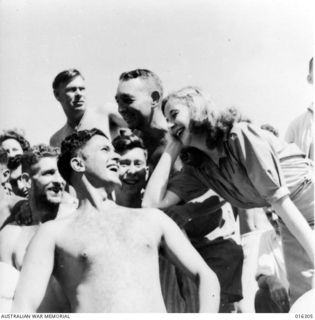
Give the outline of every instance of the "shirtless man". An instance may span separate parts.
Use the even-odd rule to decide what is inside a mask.
[[[163,96],[163,90],[162,83],[158,76],[152,71],[144,69],[137,69],[131,71],[122,73],[119,78],[119,82],[115,98],[118,105],[118,110],[130,129],[135,131],[143,140],[145,146],[148,150],[148,161],[150,166],[154,168],[164,150],[166,144],[167,122],[161,111],[161,104]]]
[[[176,265],[180,266],[199,281],[200,312],[217,312],[219,303],[219,285],[215,274],[209,269],[172,220],[156,209],[131,209],[118,206],[108,199],[108,196],[120,182],[118,174],[118,157],[107,137],[98,129],[80,131],[66,138],[62,144],[62,149],[58,164],[59,170],[65,180],[75,188],[79,199],[79,208],[69,217],[44,223],[34,238],[27,253],[12,308],[13,312],[34,312],[41,301],[49,278],[52,272],[60,282],[71,305],[71,312],[165,312],[159,279],[158,260],[158,248],[164,249]]]
[[[23,199],[18,202],[10,209],[12,218],[7,220],[5,226],[0,232],[0,288],[0,312],[10,312],[9,308],[22,265],[24,256],[28,245],[31,239],[37,230],[40,224],[48,220],[54,219],[61,208],[60,204],[62,197],[65,184],[58,171],[57,164],[57,159],[58,151],[51,147],[44,145],[39,145],[32,148],[32,150],[24,154],[22,158],[22,166],[31,181],[31,186],[29,194],[29,199]],[[53,291],[45,297],[45,301],[41,306],[39,310],[56,312],[66,310],[57,306],[54,301],[58,302],[62,292],[58,292],[55,296]],[[17,210],[22,211],[25,215],[31,215],[32,225],[17,225],[14,217]],[[51,285],[57,286],[54,280],[51,280]]]
[[[61,72],[56,76],[52,84],[55,97],[61,105],[66,116],[67,120],[66,124],[54,134],[50,139],[50,145],[60,147],[61,143],[63,139],[77,130],[90,129],[95,127],[112,136],[117,134],[115,130],[117,126],[126,126],[124,122],[116,110],[118,108],[113,104],[108,104],[102,108],[92,109],[87,107],[86,92],[85,80],[82,74],[77,69],[69,69]]]

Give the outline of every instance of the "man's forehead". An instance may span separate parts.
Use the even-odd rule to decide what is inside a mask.
[[[129,150],[127,150],[120,154],[122,160],[123,159],[137,159],[146,160],[147,154],[147,153],[145,149],[136,147]]]
[[[54,168],[57,168],[57,156],[44,156],[36,163],[31,166],[31,169],[34,171],[42,171]]]
[[[5,139],[0,143],[1,146],[21,146],[20,142],[16,139],[12,137],[9,137]]]
[[[10,172],[10,179],[17,180],[22,174],[22,172],[21,167],[18,167],[18,168]]]
[[[112,146],[112,145],[109,139],[106,137],[102,135],[96,134],[89,140],[87,142],[85,145],[86,146],[100,146],[104,145],[108,146]],[[85,147],[81,148],[84,149],[84,148]]]
[[[85,84],[85,80],[79,75],[76,76],[72,78],[67,81],[63,82],[60,83],[58,87],[59,89],[62,88],[66,88],[78,85],[83,85]]]
[[[125,81],[120,81],[117,90],[117,94],[127,94],[132,95],[134,92],[139,91],[148,91],[148,90],[150,87],[150,79],[146,79],[142,78],[139,77],[139,78],[130,79]]]

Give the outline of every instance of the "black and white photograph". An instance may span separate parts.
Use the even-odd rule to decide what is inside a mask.
[[[212,319],[266,319],[269,313],[280,319],[315,319],[314,259],[315,247],[314,218],[314,173],[313,74],[315,1],[309,0],[0,0],[0,318],[104,319],[106,314],[136,315],[158,319],[168,312],[180,319],[180,314],[211,313]]]

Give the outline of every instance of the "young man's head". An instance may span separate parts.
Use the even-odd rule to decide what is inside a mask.
[[[58,168],[65,181],[72,185],[76,188],[79,181],[80,181],[84,175],[90,183],[96,188],[105,188],[107,192],[111,192],[114,186],[120,183],[118,172],[118,165],[119,157],[115,152],[113,147],[107,136],[101,131],[97,129],[92,129],[90,130],[84,130],[76,132],[69,136],[62,142],[61,149],[61,153],[58,162]]]
[[[7,189],[7,185],[9,178],[10,174],[10,170],[8,168],[8,155],[6,151],[6,150],[1,147],[0,148],[0,184],[3,189]]]
[[[29,142],[25,139],[23,135],[19,133],[15,130],[8,130],[3,132],[0,136],[0,147],[7,151],[8,157],[8,164],[7,166],[10,171],[9,183],[11,184],[12,191],[17,195],[23,197],[27,197],[27,188],[22,180],[22,176],[21,159],[23,152],[26,152],[30,150],[30,146]]]
[[[119,176],[122,184],[120,192],[125,192],[131,194],[139,195],[144,187],[148,178],[147,151],[144,146],[142,139],[136,135],[126,130],[121,130],[120,135],[116,137],[113,141],[113,145],[116,151],[120,155]]]
[[[55,97],[60,103],[62,106],[67,118],[70,123],[75,123],[79,122],[83,115],[86,109],[86,102],[85,83],[84,78],[78,70],[74,69],[70,69],[60,72],[55,78],[52,85]]]
[[[163,90],[161,81],[157,75],[151,71],[144,69],[137,69],[131,71],[122,73],[119,78],[119,84],[115,98],[118,104],[120,113],[128,125],[129,129],[138,129],[140,130],[144,127],[150,125],[153,116],[154,108],[159,107],[161,103],[163,95]]]
[[[48,146],[48,145],[41,144],[35,146],[29,151],[24,153],[22,157],[22,168],[23,172],[22,177],[24,181],[30,181],[29,199],[32,201],[34,200],[37,206],[40,207],[58,206],[62,199],[65,183],[58,170],[57,161],[59,153],[59,149]]]

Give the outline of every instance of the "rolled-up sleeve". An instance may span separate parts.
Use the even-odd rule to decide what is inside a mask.
[[[229,144],[238,160],[245,170],[252,184],[261,197],[270,203],[274,202],[289,194],[289,191],[286,185],[281,171],[280,164],[277,154],[271,142],[267,139],[265,134],[262,130],[249,124],[241,123],[234,127],[230,134]]]

